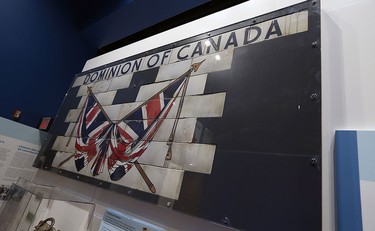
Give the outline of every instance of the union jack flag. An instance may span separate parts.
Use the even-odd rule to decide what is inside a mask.
[[[91,174],[94,176],[99,175],[103,170],[106,159],[108,164],[108,169],[111,180],[116,181],[122,178],[131,168],[137,161],[147,148],[150,142],[175,103],[177,98],[186,88],[191,70],[178,78],[173,80],[164,88],[119,121],[111,121],[91,90],[92,89],[88,88],[89,93],[86,100],[77,124],[77,136],[75,146],[76,150],[75,159],[75,164],[78,172],[93,160],[91,167]]]

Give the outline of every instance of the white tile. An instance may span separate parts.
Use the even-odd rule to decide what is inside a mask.
[[[221,40],[220,47],[219,51],[221,51],[229,49],[233,49],[243,45],[244,35],[244,29],[242,28],[234,31],[233,31],[220,35],[221,36]],[[214,52],[209,52],[212,53],[216,53]],[[211,47],[210,51],[212,49]]]
[[[52,148],[52,150],[59,151],[74,153],[75,153],[76,149],[75,148],[76,138],[77,134],[73,134],[73,135],[71,138],[67,136],[57,136]]]
[[[174,169],[185,170],[202,173],[209,174],[211,173],[214,158],[216,147],[215,145],[204,144],[184,143],[173,143],[171,147],[172,147],[172,159],[168,161],[165,160],[169,145],[165,142],[157,142],[153,141],[142,156],[138,160],[141,164],[145,165],[149,165]]]
[[[134,74],[128,74],[121,76],[114,78],[113,78],[108,90],[110,91],[117,90],[121,89],[128,88],[132,79],[133,75]]]
[[[137,95],[136,101],[139,102],[143,102],[148,100],[153,96],[163,89],[165,87],[173,81],[171,80],[169,81],[167,81],[150,84],[141,86]]]
[[[206,50],[205,55],[212,54],[212,53],[216,53],[223,50],[224,44],[227,41],[224,41],[222,37],[223,34],[219,34],[219,35],[213,37],[209,37],[203,40],[202,40],[204,44],[208,43],[208,44],[205,50]]]
[[[137,189],[139,186],[141,182],[140,183],[141,179],[142,181],[140,173],[137,170],[135,166],[133,166],[125,175],[125,176],[120,179],[121,180],[115,181],[109,180],[110,183],[118,184],[119,185],[129,187],[135,189]]]
[[[175,143],[172,146],[172,159],[166,162],[166,166],[164,167],[179,169],[196,172],[208,174],[212,173],[211,172],[215,153],[216,145],[199,144]]]
[[[159,69],[155,82],[157,82],[174,79],[179,77],[190,69],[192,61],[193,60],[185,60],[187,61],[182,61],[161,66]]]
[[[74,172],[76,173],[77,171],[75,164],[75,162],[74,157],[71,158],[61,166],[59,168],[58,165],[63,161],[64,161],[69,158],[72,154],[73,153],[61,152],[57,152],[52,164],[52,166],[56,167],[57,168],[63,169],[67,171]],[[83,169],[80,171],[82,172],[85,170]]]
[[[91,87],[91,89],[94,85],[94,83],[92,83],[85,85],[81,85],[77,93],[77,97],[84,96],[84,95],[88,95],[88,88]]]
[[[199,95],[204,93],[204,91],[207,79],[207,74],[203,74],[199,75],[191,76],[189,79],[188,87],[187,88],[186,95]]]
[[[141,102],[132,102],[134,103],[129,103],[121,104],[119,111],[119,112],[116,118],[119,120],[123,118],[135,109],[140,105],[143,103]]]
[[[177,122],[176,132],[174,138],[174,142],[192,142],[193,137],[195,128],[196,120],[196,118],[185,118],[183,119],[179,119]],[[162,141],[167,142],[170,136],[175,120],[176,119],[165,119],[153,139],[155,141]]]
[[[308,30],[308,11],[305,11],[297,13],[294,15],[290,17],[295,18],[297,18],[296,23],[297,21],[297,33],[303,32]]]
[[[98,101],[103,107],[104,108],[109,108],[105,106],[112,105],[114,99],[117,91],[110,91],[106,92],[93,94]],[[80,102],[79,100],[78,108],[72,110],[81,110],[85,105],[87,99],[87,95],[83,96],[82,95]]]
[[[65,137],[71,137],[69,136],[76,137],[77,135],[77,130],[78,128],[77,123],[69,123],[69,125],[65,133]]]
[[[121,104],[117,104],[113,105],[103,106],[103,109],[108,116],[112,122],[117,121],[118,119],[118,115],[121,108]]]
[[[152,182],[156,189],[156,194],[173,199],[178,199],[182,182],[183,176],[184,171],[172,169],[162,168],[146,165],[148,166],[142,166],[145,172]],[[140,185],[139,185],[138,189],[146,192],[150,192],[145,182],[142,180]]]
[[[73,137],[70,139],[69,137],[61,136],[57,136],[52,148],[52,150],[59,151],[74,153],[75,151],[75,137]]]
[[[109,87],[111,84],[112,79],[108,79],[110,80],[99,81],[95,83],[92,89],[92,92],[95,94],[105,92],[107,92]]]
[[[72,87],[74,87],[81,86],[84,82],[86,75],[82,76],[75,77],[77,78],[75,80]]]
[[[202,74],[204,75],[199,75],[193,76],[189,78],[189,82],[188,86],[186,90],[186,95],[200,95],[204,93],[204,89],[206,86],[207,78],[207,74]]]
[[[112,105],[114,99],[116,95],[116,91],[110,91],[108,92],[95,94],[95,96],[99,102],[102,106],[111,105]]]
[[[217,93],[215,94],[204,95],[190,96],[186,96],[183,105],[181,113],[180,118],[189,118],[194,117],[192,118],[207,117],[221,117],[224,109],[224,106],[226,93]],[[176,118],[178,106],[180,102],[180,98],[177,98],[170,112],[167,116],[167,118]]]
[[[184,105],[182,109],[181,116],[184,117],[221,117],[224,109],[224,105],[225,101],[226,93],[216,93],[218,94],[214,94],[199,96],[194,96],[186,97]]]
[[[200,95],[204,93],[204,91],[207,79],[207,74],[200,74],[202,75],[197,75],[189,77],[188,80],[188,85],[187,90],[185,95],[187,96],[196,95]]]
[[[80,114],[82,110],[83,109],[71,109],[71,111],[70,109],[66,118],[65,117],[65,122],[72,123],[70,122],[76,123]]]
[[[188,59],[190,59],[191,58],[193,53],[197,53],[195,51],[197,47],[198,44],[203,44],[201,43],[203,42],[200,41],[196,42],[184,45],[173,49],[170,61],[170,63],[173,63]],[[204,53],[204,50],[201,52]],[[195,57],[197,56],[196,54]]]
[[[138,59],[125,62],[122,66],[121,64],[121,69],[120,73],[123,75],[128,74],[130,74],[141,70],[142,64],[143,66],[144,57]]]
[[[171,83],[171,81],[163,81],[165,82],[160,82],[141,86],[137,96],[136,101],[146,101],[148,100],[157,93],[161,91],[164,87],[169,86],[167,85]],[[203,74],[203,75],[194,76],[189,78],[188,83],[188,87],[186,93],[186,95],[192,95],[203,94],[207,78],[207,74]]]
[[[168,64],[171,56],[171,50],[166,50],[161,52],[153,54],[152,54],[144,58],[143,58],[141,70],[145,70],[161,66],[162,65]]]
[[[260,28],[261,29],[261,33],[259,37],[255,42],[254,40],[254,43],[263,42],[266,38],[267,33],[270,28],[270,26],[273,20],[269,20],[264,22],[254,25]],[[269,38],[267,39],[271,39],[275,37],[277,35],[273,35]]]
[[[138,160],[139,163],[146,165],[152,165],[162,167],[164,166],[165,158],[168,150],[168,146],[166,142],[160,142],[152,141],[146,150]]]
[[[201,60],[205,60],[201,65],[197,71],[192,73],[192,75],[196,75],[206,73],[230,69],[233,57],[233,49],[229,49],[224,51],[204,56],[193,59],[193,63],[197,63],[203,61]],[[220,56],[220,60],[217,60],[217,58],[214,58],[218,55]]]
[[[278,19],[279,26],[283,36],[285,36],[298,33],[303,32],[308,30],[308,11],[302,11],[304,12],[300,12],[282,17]]]

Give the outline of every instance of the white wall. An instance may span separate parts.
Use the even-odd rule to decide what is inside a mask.
[[[372,15],[375,5],[374,0],[323,0],[322,5],[322,121],[322,136],[323,140],[322,153],[323,198],[322,205],[323,231],[335,230],[334,200],[333,157],[333,146],[334,130],[339,129],[375,129],[375,123],[375,71],[373,54],[375,50],[375,44],[372,40],[375,36],[370,23],[374,21]],[[87,61],[82,71],[99,66],[148,50],[227,25],[273,11],[303,1],[299,0],[251,0],[222,12],[195,21],[166,32],[151,37]],[[149,219],[164,222],[165,209],[153,207],[145,203],[125,198],[129,212],[140,215]],[[185,224],[188,228],[198,227],[200,231],[203,225],[212,228],[213,224],[170,211],[167,215],[174,221],[166,224],[172,228],[177,229]],[[99,219],[106,205],[115,205],[110,199],[112,193],[100,190],[100,196],[96,196],[99,209],[95,213]],[[46,173],[40,173],[39,180],[44,181],[51,177]],[[70,183],[63,183],[62,186],[69,188]],[[71,186],[71,190],[81,190]]]
[[[375,9],[375,1],[371,0],[324,0],[322,4],[322,116],[323,127],[322,129],[323,141],[322,165],[323,173],[323,230],[334,230],[335,223],[334,210],[333,148],[334,134],[334,130],[345,129],[375,129],[375,78],[374,57],[375,45],[373,41],[375,34],[371,24],[374,22],[373,10]]]

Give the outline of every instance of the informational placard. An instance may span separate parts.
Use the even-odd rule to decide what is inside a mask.
[[[4,199],[11,184],[16,182],[20,177],[27,180],[31,180],[34,178],[37,168],[33,168],[34,161],[38,154],[42,144],[48,134],[31,127],[0,117],[0,203]]]
[[[112,209],[107,209],[103,217],[102,222],[100,226],[99,231],[164,231],[166,230],[162,228],[152,224],[145,221],[120,212]]]
[[[9,185],[17,181],[19,177],[29,180],[32,180],[37,170],[32,165],[39,151],[40,146],[35,144],[30,143],[16,139],[2,135],[0,135],[0,185]]]

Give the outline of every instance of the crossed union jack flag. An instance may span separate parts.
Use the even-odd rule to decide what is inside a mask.
[[[78,126],[75,146],[76,150],[74,157],[77,170],[78,172],[93,160],[91,167],[91,173],[94,177],[102,172],[107,160],[110,179],[114,181],[118,181],[131,169],[133,165],[138,164],[137,160],[144,152],[147,148],[150,142],[174,105],[177,97],[185,93],[188,82],[188,78],[193,70],[195,72],[203,61],[192,65],[190,69],[181,76],[170,82],[167,86],[129,113],[123,119],[112,122],[92,92],[88,87],[88,95],[76,126]]]

